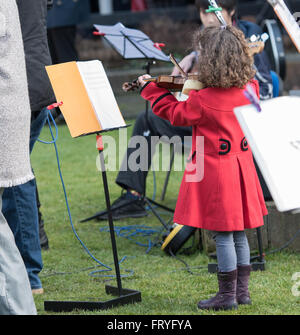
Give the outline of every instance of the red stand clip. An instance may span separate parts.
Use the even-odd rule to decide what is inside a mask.
[[[63,104],[62,100],[61,102],[50,104],[52,105],[47,106],[47,109],[50,110],[51,110],[62,105]]]
[[[105,33],[102,33],[98,31],[94,31],[93,34],[93,35],[98,36],[105,36]]]
[[[104,149],[102,137],[101,135],[97,135],[96,138],[96,146],[98,151],[103,151]]]
[[[161,50],[161,47],[165,47],[165,44],[163,43],[154,43],[153,46],[159,50]]]

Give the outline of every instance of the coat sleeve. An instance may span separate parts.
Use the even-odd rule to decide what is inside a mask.
[[[190,91],[189,98],[185,101],[178,101],[168,89],[158,87],[155,83],[149,82],[142,89],[140,93],[142,97],[150,102],[152,109],[155,114],[163,119],[168,120],[174,126],[192,126],[200,123],[202,119],[203,109],[200,103],[200,99],[196,91]]]

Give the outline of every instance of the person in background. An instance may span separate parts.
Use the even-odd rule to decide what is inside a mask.
[[[90,13],[90,2],[87,0],[53,0],[53,7],[49,10],[47,18],[48,36],[48,40],[53,64],[56,64],[65,62],[78,60],[78,55],[75,44],[77,29],[77,25],[88,20]]]
[[[260,36],[262,32],[261,28],[257,25],[251,22],[237,19],[237,0],[218,0],[217,3],[222,9],[222,14],[226,22],[235,26],[243,32],[246,38],[256,35]],[[254,67],[256,71],[255,78],[258,80],[260,89],[260,100],[266,100],[273,97],[273,88],[270,64],[266,54],[264,51],[254,56]],[[196,0],[195,4],[200,16],[203,27],[214,26],[219,24],[219,21],[214,12],[207,12],[209,5],[208,0]],[[192,52],[183,59],[180,63],[181,66],[186,72],[190,72],[196,60],[196,53]],[[172,75],[179,75],[179,71],[175,68]]]
[[[47,25],[48,43],[53,64],[56,64],[78,60],[78,52],[76,46],[77,25],[87,21],[90,15],[91,7],[90,1],[86,0],[53,0],[52,8],[48,11],[47,20]],[[53,113],[55,120],[57,124],[66,122],[58,106]]]
[[[0,270],[0,315],[33,315],[37,314],[28,276],[24,263],[15,242],[14,237],[2,213],[2,194],[4,189],[9,189],[28,182],[34,178],[31,170],[29,154],[30,108],[27,84],[24,50],[17,6],[15,0],[0,1],[0,48],[1,52],[0,63],[0,156]]]
[[[35,143],[38,138],[46,120],[48,111],[46,107],[55,101],[55,97],[44,66],[52,64],[48,46],[46,21],[47,11],[47,0],[17,0],[24,46],[31,113],[30,146],[29,150],[31,154]],[[43,293],[42,283],[38,275],[43,266],[41,248],[48,248],[48,239],[43,226],[43,222],[38,210],[38,197],[36,184],[36,180],[32,179],[26,183],[6,189],[3,194],[3,213],[15,237],[16,243],[23,258],[28,274],[33,293]]]
[[[145,0],[131,0],[131,11],[133,12],[144,11],[148,9],[147,1]]]

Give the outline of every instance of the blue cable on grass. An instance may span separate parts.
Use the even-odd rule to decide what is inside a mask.
[[[138,225],[130,225],[132,226],[120,227],[114,227],[115,232],[117,236],[123,237],[135,242],[135,244],[136,244],[143,247],[147,247],[146,253],[148,253],[155,244],[149,239],[147,239],[147,243],[142,243],[134,240],[133,237],[138,235],[143,237],[147,237],[152,235],[156,233],[161,233],[161,228],[160,230],[156,230],[146,226]],[[107,228],[100,228],[100,232],[104,231],[108,232],[110,230]]]
[[[38,139],[38,141],[44,144],[54,144],[59,173],[61,181],[63,187],[64,195],[66,203],[68,213],[72,229],[73,232],[77,239],[80,243],[84,249],[92,259],[100,265],[106,268],[107,269],[101,270],[93,271],[88,275],[94,276],[95,278],[95,273],[112,271],[111,267],[105,264],[100,261],[95,257],[93,255],[85,245],[82,241],[77,233],[73,224],[72,218],[69,206],[68,201],[66,190],[61,171],[59,157],[56,143],[58,138],[58,128],[52,115],[50,111],[48,111],[47,120],[52,139],[52,141],[45,141]],[[54,138],[50,120],[49,117],[49,114],[55,128],[56,135],[55,138]],[[134,272],[131,270],[125,270],[126,272],[130,272],[130,274],[126,275],[121,275],[121,277],[127,277],[131,276]],[[117,277],[114,275],[103,275],[101,276],[96,276],[99,277],[107,277],[113,278]],[[120,265],[127,257],[128,256],[124,256],[119,262]]]

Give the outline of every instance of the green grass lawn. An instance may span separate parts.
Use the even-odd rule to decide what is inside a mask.
[[[267,270],[252,272],[250,287],[253,302],[252,306],[242,306],[237,310],[217,313],[197,310],[197,302],[214,294],[217,289],[216,274],[207,273],[207,263],[212,261],[195,247],[190,254],[182,253],[176,258],[166,255],[157,245],[147,251],[148,240],[160,240],[161,234],[157,233],[147,237],[139,237],[133,241],[120,236],[116,237],[119,259],[125,258],[121,264],[121,274],[130,276],[122,278],[122,284],[124,288],[139,290],[142,295],[142,302],[118,307],[113,309],[89,312],[80,310],[63,314],[140,315],[199,315],[222,314],[232,315],[259,314],[267,315],[276,314],[300,314],[300,297],[292,294],[292,287],[298,283],[292,280],[292,275],[296,272],[300,272],[300,254],[282,252],[267,256]],[[36,175],[41,203],[41,208],[51,249],[43,252],[44,269],[40,274],[45,293],[35,297],[38,314],[56,314],[44,311],[44,300],[53,300],[104,301],[112,298],[105,294],[105,284],[116,285],[115,278],[101,277],[106,274],[114,275],[114,271],[106,272],[98,272],[105,269],[94,261],[85,251],[75,236],[70,223],[56,161],[54,146],[37,143],[32,154],[32,164]],[[105,202],[101,174],[96,167],[97,150],[95,136],[72,139],[66,126],[58,126],[59,131],[57,144],[61,166],[74,226],[80,238],[97,259],[114,269],[109,231],[105,231],[109,222],[95,220],[83,223],[78,222],[105,208]],[[160,232],[163,226],[151,213],[146,219],[131,219],[113,222],[116,227],[127,227],[133,225],[141,225]],[[181,179],[182,172],[172,172],[164,205],[174,208]],[[108,171],[108,177],[112,202],[120,195],[120,189],[114,182],[117,171]],[[156,172],[156,199],[158,200],[162,189],[165,172]],[[152,197],[154,188],[152,172],[147,181],[148,196]],[[40,138],[44,140],[50,140],[49,128],[45,126]],[[193,274],[191,274],[180,260],[186,261]],[[170,214],[161,213],[166,220],[170,220]],[[192,246],[192,240],[185,247]],[[137,245],[138,241],[146,246]],[[118,137],[116,131],[112,136]],[[132,127],[128,131],[129,137]]]

